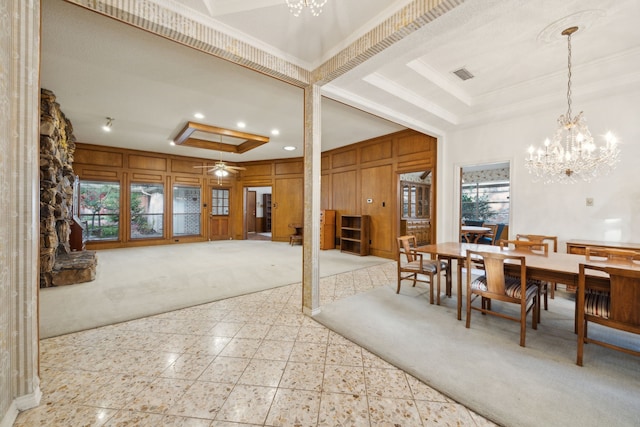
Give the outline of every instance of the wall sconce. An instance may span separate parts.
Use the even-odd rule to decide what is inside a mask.
[[[105,125],[102,127],[103,131],[108,132],[110,132],[112,127],[112,124],[115,119],[108,117],[105,119],[107,120]]]

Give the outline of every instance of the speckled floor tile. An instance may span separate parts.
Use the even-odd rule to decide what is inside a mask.
[[[324,364],[320,364],[299,362],[288,362],[280,383],[280,387],[294,389],[316,391],[321,391],[324,374]]]
[[[157,378],[138,394],[128,406],[128,409],[141,412],[160,413],[164,413],[185,393],[193,381],[176,379]]]
[[[325,344],[309,342],[300,342],[296,341],[289,358],[290,361],[298,362],[325,363],[327,345]]]
[[[185,353],[176,358],[178,359],[159,375],[164,378],[197,379],[215,358],[215,356]]]
[[[225,347],[221,352],[219,356],[230,357],[240,357],[249,358],[253,357],[261,343],[261,339],[247,338],[233,338]]]
[[[198,418],[203,418],[213,420],[233,389],[234,384],[199,381],[195,381],[189,388],[168,410],[167,413],[172,415],[193,417]]]
[[[419,400],[425,400],[435,402],[451,402],[453,401],[441,393],[425,384],[412,376],[407,374],[406,376],[413,395],[414,399]]]
[[[366,395],[361,395],[334,393],[322,393],[321,398],[321,402],[318,420],[318,426],[325,427],[347,426],[358,427],[369,427],[373,425],[369,421],[369,412]]]
[[[363,366],[362,350],[358,345],[348,343],[350,344],[330,344],[327,348],[326,364],[353,366]]]
[[[253,359],[248,365],[238,381],[238,384],[255,385],[273,387],[278,387],[286,365],[286,362],[282,361],[266,360],[262,359]]]
[[[288,360],[294,345],[293,341],[264,340],[260,345],[253,357],[257,359],[278,360],[284,361]]]
[[[298,325],[293,326],[277,325],[272,325],[268,333],[264,338],[270,340],[291,341],[295,341],[297,336],[300,329]]]
[[[427,425],[434,425],[450,427],[456,427],[462,425],[476,425],[467,408],[456,403],[449,403],[422,401],[416,401],[416,405],[424,424]]]
[[[328,343],[329,329],[322,327],[310,327],[308,328],[303,328],[300,330],[296,339],[297,342],[305,342],[320,343],[324,344]]]
[[[211,420],[186,417],[175,416],[171,415],[166,415],[162,418],[160,426],[165,427],[209,427],[211,424]]]
[[[277,392],[267,418],[266,424],[270,426],[317,426],[320,401],[320,392],[284,389],[280,388]]]
[[[419,426],[422,424],[420,415],[413,400],[405,399],[379,398],[369,396],[368,400],[369,404],[370,420],[372,426]]]
[[[342,393],[357,394],[365,394],[366,390],[365,384],[364,371],[362,367],[327,365],[325,369],[325,372],[323,384],[323,391],[326,392]]]
[[[252,359],[244,358],[226,357],[218,356],[205,370],[198,379],[201,381],[207,381],[229,383],[235,384],[238,380],[251,360]]]
[[[127,427],[131,426],[142,427],[154,427],[161,426],[164,416],[160,414],[147,413],[128,410],[121,410],[104,425],[107,427]]]
[[[229,322],[225,321],[218,323],[211,329],[206,333],[209,335],[233,338],[237,333],[245,324],[241,322]]]
[[[232,421],[237,422],[258,424],[263,425],[277,390],[275,387],[268,387],[237,385],[233,390],[217,415],[216,420]]]
[[[397,369],[364,368],[367,392],[370,396],[396,398],[399,399],[414,399],[407,380],[405,372]]]
[[[15,427],[123,426],[224,427],[288,426],[357,427],[390,426],[471,425],[477,427],[496,427],[493,423],[472,412],[373,354],[321,325],[300,311],[301,284],[293,285],[223,300],[159,315],[44,340],[41,344],[41,374],[42,404],[17,416]],[[396,275],[394,262],[361,271],[350,272],[322,279],[321,295],[333,300],[377,286],[394,286]]]
[[[200,335],[197,340],[188,348],[187,348],[186,352],[196,354],[204,354],[208,355],[217,356],[231,340],[231,337],[223,337],[204,335]]]
[[[104,374],[104,384],[96,390],[87,390],[81,399],[81,403],[92,406],[107,408],[122,408],[134,399],[136,395],[149,386],[153,379],[152,377],[137,376],[126,374]]]
[[[13,426],[16,427],[32,427],[73,426],[104,426],[109,419],[116,414],[116,410],[69,404],[61,404],[54,406],[44,404],[25,412],[20,413]]]

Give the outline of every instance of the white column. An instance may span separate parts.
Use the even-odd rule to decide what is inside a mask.
[[[320,236],[320,204],[321,196],[320,183],[321,153],[321,94],[319,85],[310,85],[305,88],[304,93],[304,231],[303,254],[303,312],[308,315],[316,314],[320,310],[319,293],[319,258]]]
[[[40,0],[0,1],[0,113],[0,242],[0,350],[0,426],[11,425],[18,411],[38,405],[40,398],[38,371],[38,325],[37,312],[39,240],[39,82]]]

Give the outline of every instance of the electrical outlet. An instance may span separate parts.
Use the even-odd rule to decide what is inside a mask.
[[[594,203],[594,199],[589,197],[590,198],[586,198],[586,206],[588,207],[592,207]]]

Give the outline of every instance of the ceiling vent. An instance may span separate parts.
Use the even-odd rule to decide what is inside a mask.
[[[470,79],[474,77],[474,75],[470,73],[467,69],[463,68],[461,68],[457,70],[452,73],[454,74],[462,80],[466,80]]]

